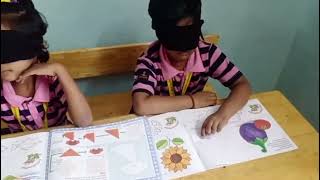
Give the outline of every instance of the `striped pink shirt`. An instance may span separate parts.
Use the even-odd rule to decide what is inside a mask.
[[[20,111],[21,119],[22,124],[26,126],[30,130],[34,130],[39,129],[44,127],[44,110],[43,103],[48,102],[48,111],[47,115],[49,127],[61,125],[67,123],[67,117],[66,115],[68,106],[64,92],[60,83],[57,77],[37,76],[36,80],[35,89],[35,93],[34,97],[23,97],[16,94],[15,91],[10,82],[4,80],[2,84],[1,95],[1,120],[8,124],[10,132],[1,132],[1,134],[18,132],[22,131],[21,127],[17,120],[14,116],[12,112],[11,107],[18,107]]]
[[[132,93],[139,92],[144,92],[153,95],[161,95],[168,96],[169,92],[167,84],[167,80],[172,79],[175,92],[176,95],[181,95],[186,73],[192,72],[193,74],[188,88],[186,94],[193,94],[202,91],[209,77],[219,80],[224,86],[229,87],[243,75],[239,70],[219,48],[215,45],[200,41],[198,46],[195,51],[191,56],[186,66],[185,71],[179,71],[172,66],[171,65],[166,54],[166,49],[161,45],[159,41],[157,41],[150,45],[147,51],[143,53],[141,57],[138,58],[137,64],[134,76],[134,81]]]

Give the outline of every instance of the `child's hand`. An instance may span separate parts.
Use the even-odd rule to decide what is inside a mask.
[[[216,93],[210,92],[199,92],[191,96],[194,98],[195,107],[193,108],[200,108],[209,106],[214,105],[217,103],[217,98]]]
[[[57,75],[58,67],[59,69],[59,64],[53,63],[54,64],[38,63],[33,65],[21,74],[17,80],[17,82],[22,83],[23,83],[26,78],[33,75],[40,75],[55,76]]]
[[[228,119],[221,118],[217,113],[210,115],[205,121],[202,126],[201,131],[201,135],[204,136],[214,134],[217,132],[220,132],[225,125],[227,125],[228,121]]]

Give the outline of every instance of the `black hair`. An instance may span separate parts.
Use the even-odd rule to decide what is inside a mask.
[[[13,0],[9,3],[1,3],[1,23],[4,23],[9,26],[11,30],[15,30],[24,34],[34,41],[39,42],[40,46],[38,47],[39,51],[37,53],[37,57],[40,62],[46,62],[49,60],[49,56],[48,47],[46,42],[43,38],[47,31],[48,26],[47,22],[45,18],[35,7],[32,0]]]
[[[150,0],[148,12],[152,19],[152,28],[155,29],[160,26],[163,25],[176,25],[177,22],[182,19],[187,17],[191,17],[195,20],[200,20],[201,18],[201,7],[202,5],[201,0]]]

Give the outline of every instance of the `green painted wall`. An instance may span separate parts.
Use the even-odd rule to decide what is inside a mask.
[[[275,0],[244,0],[240,1],[212,0],[203,0],[203,16],[205,23],[203,30],[204,34],[217,33],[221,35],[222,39],[220,46],[224,51],[240,68],[247,76],[251,82],[255,91],[258,92],[272,90],[276,88],[284,89],[276,84],[286,85],[278,82],[280,76],[282,81],[293,81],[284,77],[291,73],[282,73],[283,68],[286,67],[291,60],[290,56],[294,51],[294,44],[297,43],[297,31],[302,27],[309,15],[307,6],[314,6],[314,0],[305,1],[293,0],[283,0],[279,1]],[[93,1],[83,0],[34,0],[38,8],[47,18],[50,25],[47,37],[52,51],[95,47],[100,46],[151,41],[155,39],[155,35],[150,27],[150,19],[147,13],[148,0],[141,0],[137,1],[127,0],[97,0]],[[132,77],[128,76],[104,78],[103,77],[83,80],[79,81],[80,88],[88,95],[93,95],[108,92],[125,91],[131,88]],[[225,96],[228,92],[228,90],[215,81],[211,81],[215,86],[221,96]],[[310,31],[311,26],[304,29]]]
[[[284,92],[290,100],[305,116],[314,126],[319,131],[319,0],[311,0],[312,3],[300,3],[303,14],[300,17],[302,22],[296,30],[293,44],[292,44],[284,67],[276,87]]]

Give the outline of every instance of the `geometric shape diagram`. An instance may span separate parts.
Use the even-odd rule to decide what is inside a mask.
[[[76,156],[80,156],[77,152],[70,148],[70,149],[63,153],[61,157],[69,157]]]
[[[86,134],[85,134],[83,138],[88,140],[94,143],[95,141],[95,133],[88,133]]]
[[[107,132],[107,133],[119,139],[120,138],[119,135],[119,130],[117,129],[110,129],[105,131]]]

